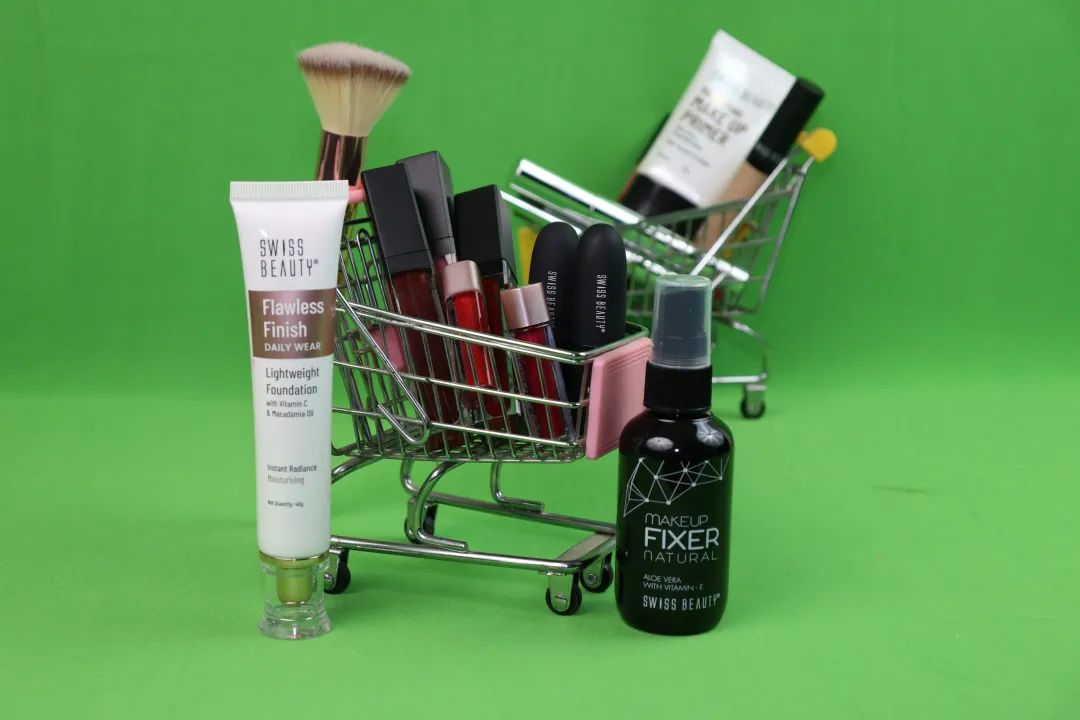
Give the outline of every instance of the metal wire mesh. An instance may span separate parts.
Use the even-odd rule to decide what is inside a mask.
[[[415,318],[396,312],[403,305],[380,257],[374,226],[367,217],[348,222],[341,248],[335,350],[335,360],[347,404],[333,409],[350,420],[350,441],[334,448],[336,454],[367,458],[397,458],[411,460],[502,462],[567,462],[584,454],[583,430],[587,421],[589,376],[593,358],[645,333],[636,325],[624,340],[585,353],[561,350]],[[580,398],[567,398],[558,391],[564,370],[579,365],[585,375]],[[483,362],[498,370],[492,387],[475,387],[464,379],[477,377],[476,363]],[[534,379],[533,394],[527,392],[526,376]],[[554,422],[556,413],[565,421]]]

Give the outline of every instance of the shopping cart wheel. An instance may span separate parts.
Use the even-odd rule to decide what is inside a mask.
[[[582,595],[577,575],[568,575],[564,576],[549,576],[549,587],[546,591],[545,597],[546,603],[550,610],[557,615],[564,616],[574,615],[580,608],[582,603]]]
[[[766,406],[763,401],[751,403],[744,398],[741,402],[740,405],[741,414],[747,419],[756,419],[760,418],[765,414]]]
[[[740,405],[741,414],[747,419],[757,419],[763,416],[766,410],[765,397],[765,385],[755,383],[744,386],[743,398]]]
[[[339,594],[345,591],[351,582],[351,572],[348,566],[348,550],[344,549],[339,552],[331,551],[337,558],[336,569],[332,572],[328,572],[324,574],[324,592],[327,594]]]
[[[426,507],[422,523],[422,529],[427,535],[435,535],[435,524],[438,505],[432,504]],[[411,542],[418,543],[416,539],[410,536],[408,532],[408,520],[404,522],[405,533]]]
[[[614,578],[614,571],[610,554],[596,560],[584,569],[581,574],[581,584],[584,590],[593,593],[603,593],[612,585]]]

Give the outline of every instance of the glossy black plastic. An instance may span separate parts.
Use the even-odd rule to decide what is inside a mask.
[[[620,615],[629,626],[648,632],[667,635],[687,635],[705,632],[717,626],[727,605],[732,492],[734,472],[733,436],[726,424],[706,411],[680,414],[646,411],[630,422],[623,431],[620,443],[617,530],[616,602]]]

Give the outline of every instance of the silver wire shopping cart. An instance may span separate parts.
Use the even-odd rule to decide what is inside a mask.
[[[825,161],[835,148],[835,134],[822,128],[801,136],[798,150],[775,169],[750,198],[706,208],[698,208],[646,218],[629,209],[589,191],[529,161],[520,161],[505,197],[520,218],[535,230],[545,222],[562,221],[581,229],[598,222],[614,223],[623,234],[627,252],[629,284],[627,310],[628,318],[647,325],[652,313],[655,278],[666,273],[700,274],[710,278],[714,287],[713,325],[727,328],[751,339],[756,346],[759,361],[756,373],[714,376],[713,383],[742,385],[743,395],[740,406],[743,416],[752,420],[764,415],[766,385],[769,375],[770,346],[765,337],[742,320],[762,307],[807,174],[814,161]],[[709,245],[701,242],[713,223],[721,218],[724,229]]]
[[[582,591],[603,592],[613,581],[614,526],[608,523],[546,512],[541,502],[507,496],[499,483],[504,463],[568,463],[583,457],[592,361],[599,355],[645,334],[644,328],[632,324],[626,339],[585,353],[560,350],[402,315],[389,309],[397,307],[394,288],[379,254],[374,225],[365,217],[346,223],[341,252],[334,359],[347,404],[333,409],[348,428],[348,440],[332,449],[339,461],[331,477],[335,483],[358,469],[381,459],[400,461],[400,480],[406,491],[405,542],[389,542],[334,534],[331,539],[331,564],[325,579],[327,593],[342,593],[350,583],[349,552],[358,551],[464,562],[536,571],[548,577],[546,603],[555,614],[572,615],[581,606]],[[554,559],[475,551],[465,541],[440,536],[436,530],[437,509],[444,505],[582,530],[588,536]],[[489,463],[489,500],[437,492],[436,487],[451,471],[467,463]],[[543,384],[550,373],[538,372],[540,394],[528,394],[524,375],[545,365],[582,368],[581,397],[561,399]],[[527,411],[564,413],[571,419],[560,436],[554,438],[550,427],[527,422]],[[494,388],[476,388],[463,379],[476,376],[477,349],[499,379]],[[435,469],[419,482],[411,472],[416,461],[435,461]]]

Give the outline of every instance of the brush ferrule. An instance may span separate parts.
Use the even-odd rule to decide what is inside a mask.
[[[358,183],[367,138],[335,134],[324,130],[321,138],[316,173],[316,180],[347,180],[352,187]]]

